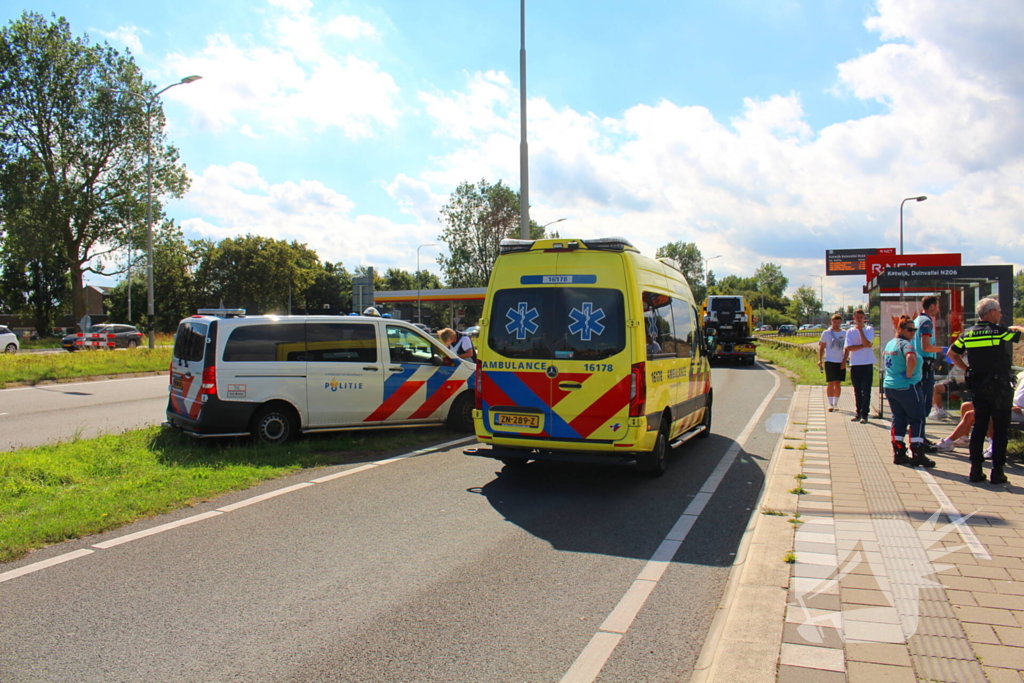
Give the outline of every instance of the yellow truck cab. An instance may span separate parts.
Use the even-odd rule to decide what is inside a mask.
[[[544,459],[632,464],[655,477],[666,471],[668,450],[694,436],[708,436],[711,428],[712,391],[709,366],[698,314],[688,283],[672,261],[646,258],[624,238],[585,239],[503,240],[489,283],[479,335],[474,426],[480,446],[466,449],[466,454],[496,458],[508,464]]]

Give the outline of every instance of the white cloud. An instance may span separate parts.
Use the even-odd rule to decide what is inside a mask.
[[[886,112],[814,130],[807,124],[798,93],[745,100],[743,115],[723,124],[702,106],[680,106],[668,101],[632,107],[617,119],[602,119],[569,109],[557,111],[537,96],[528,102],[532,214],[540,220],[574,216],[559,226],[561,234],[624,234],[649,254],[669,240],[695,241],[707,255],[726,254],[717,264],[719,273],[749,274],[764,260],[783,264],[795,285],[817,283],[825,248],[896,245],[900,198],[925,193],[930,199],[905,210],[907,251],[964,251],[964,263],[1002,260],[1024,264],[1024,220],[1018,210],[1024,190],[1024,71],[1000,54],[1024,55],[1024,5],[999,1],[984,10],[946,0],[882,1],[867,25],[892,43],[837,66],[838,87],[861,99],[884,102]],[[506,75],[490,72],[470,75],[462,92],[420,94],[426,113],[436,119],[436,132],[460,143],[421,177],[437,192],[449,191],[458,181],[499,178],[518,188],[518,95]],[[857,287],[854,278],[833,278],[832,287]]]
[[[436,233],[436,227],[397,224],[381,217],[354,214],[355,204],[347,197],[317,181],[305,180],[275,184],[268,183],[251,164],[238,162],[225,166],[210,166],[200,175],[193,175],[191,190],[183,202],[183,212],[194,215],[181,223],[189,236],[210,237],[216,240],[247,234],[254,234],[276,239],[301,241],[317,251],[322,260],[344,263],[349,270],[359,265],[371,265],[382,270],[392,266],[409,268],[415,254],[416,245],[431,241]]]
[[[91,29],[91,31],[103,36],[113,43],[123,45],[129,49],[136,56],[143,55],[144,51],[140,35],[148,35],[148,31],[133,25],[119,26],[116,30],[109,32],[97,29]]]
[[[740,115],[719,122],[706,107],[667,102],[636,105],[614,119],[552,105],[540,96],[528,101],[532,217],[542,223],[568,216],[557,228],[564,236],[624,235],[649,255],[669,241],[695,241],[706,256],[724,255],[711,264],[716,273],[750,275],[762,261],[780,263],[795,286],[817,285],[825,249],[897,245],[900,199],[926,193],[930,200],[905,208],[907,251],[964,251],[964,263],[1024,262],[1024,90],[1024,6],[1016,0],[993,0],[980,6],[944,0],[879,0],[876,13],[865,22],[888,43],[837,66],[836,89],[856,98],[884,103],[883,112],[813,130],[806,120],[799,92],[745,100]],[[353,201],[314,181],[268,185],[251,166],[210,167],[195,181],[188,199],[202,217],[185,224],[205,234],[238,234],[246,230],[305,241],[332,260],[411,268],[416,245],[436,240],[438,210],[458,182],[485,179],[519,187],[519,98],[507,74],[489,71],[465,74],[465,86],[455,92],[425,87],[417,98],[444,153],[416,162],[427,170],[398,169],[384,189],[411,221],[401,226],[387,219],[356,215]],[[398,125],[397,84],[375,64],[357,56],[333,54],[324,34],[349,40],[377,36],[357,20],[311,23],[309,7],[298,2],[278,25],[282,41],[273,48],[243,47],[224,35],[211,38],[206,48],[174,73],[218,73],[205,113],[220,126],[241,126],[251,136],[308,125],[341,127],[351,136],[371,135],[382,126]],[[860,299],[858,277],[825,279],[826,300],[846,289],[849,303]],[[332,94],[331,83],[364,93],[365,107]]]
[[[359,18],[345,15],[325,19],[312,14],[312,4],[304,0],[274,0],[271,4],[283,12],[272,12],[267,26],[268,38],[262,44],[247,36],[242,43],[228,33],[207,36],[205,47],[193,54],[172,53],[163,61],[166,74],[196,73],[204,77],[201,97],[171,91],[167,94],[193,109],[201,127],[214,130],[235,129],[251,137],[272,134],[293,136],[303,134],[310,128],[317,132],[336,127],[352,138],[369,137],[396,126],[400,110],[399,89],[394,79],[374,61],[351,53],[345,40],[377,35],[375,27]]]

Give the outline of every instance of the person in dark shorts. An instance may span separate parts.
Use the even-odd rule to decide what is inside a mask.
[[[831,327],[823,331],[818,343],[818,367],[824,369],[827,384],[826,393],[829,405],[829,413],[837,409],[841,393],[841,384],[846,378],[846,361],[845,354],[846,332],[841,329],[842,316],[835,314],[831,320]]]

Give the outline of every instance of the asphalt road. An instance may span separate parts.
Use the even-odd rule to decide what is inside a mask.
[[[676,448],[667,475],[653,480],[622,469],[541,463],[506,470],[496,461],[465,456],[456,445],[361,469],[356,465],[307,472],[99,536],[60,544],[0,569],[0,682],[224,681],[325,682],[686,681],[694,666],[784,422],[792,390],[787,380],[773,396],[775,376],[759,367],[716,367],[714,434]],[[685,512],[708,500],[679,548],[653,577],[650,560]],[[727,454],[735,459],[710,498],[699,491]],[[740,450],[735,442],[763,402],[767,406]],[[192,523],[132,540],[125,536],[184,520]],[[75,558],[22,575],[11,575],[51,558]],[[283,494],[243,505],[255,496],[291,487]],[[351,475],[324,480],[323,476],[350,471]]]
[[[104,433],[116,433],[160,423],[165,419],[168,381],[166,374],[123,379],[49,384],[0,390],[0,453],[24,447],[97,436]]]

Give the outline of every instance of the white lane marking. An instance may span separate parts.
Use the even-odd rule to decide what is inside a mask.
[[[315,479],[311,480],[311,483],[316,484],[324,483],[346,476],[377,467],[377,463],[370,463],[351,469],[338,472]]]
[[[679,548],[720,483],[754,430],[781,385],[779,374],[774,374],[774,386],[759,406],[740,434],[669,532],[626,593],[604,622],[598,631],[561,679],[561,683],[592,683],[597,677],[622,637],[626,633],[660,579],[675,553]],[[668,543],[677,543],[673,549]]]
[[[85,385],[94,385],[115,382],[123,382],[143,380],[151,380],[162,377],[166,382],[167,378],[167,372],[162,370],[159,374],[137,377],[77,382],[57,382],[21,387],[16,387],[0,390],[2,393],[29,390],[37,390],[51,388],[60,388]]]
[[[476,436],[469,436],[381,461],[368,464],[273,491],[210,511],[148,529],[112,539],[93,545],[92,548],[106,550],[128,542],[133,541],[211,518],[292,492],[337,479],[345,476],[416,456],[440,451],[452,446],[472,440]],[[93,549],[82,549],[71,552],[0,574],[0,583],[9,580],[94,553]]]
[[[273,498],[282,495],[315,485],[309,482],[302,483],[280,489],[246,499],[217,509],[218,512],[229,512]]]
[[[591,640],[562,679],[563,683],[571,681],[594,681],[597,676],[622,638],[622,634],[602,632],[598,631]]]
[[[213,517],[223,514],[222,512],[214,510],[185,518],[141,531],[116,538],[93,545],[92,548],[101,549],[108,549],[115,546],[166,531],[184,526]]]
[[[2,573],[0,573],[0,583],[9,580],[53,566],[91,554],[96,551],[88,549],[82,549],[64,554]]]
[[[971,527],[967,523],[967,519],[960,514],[933,476],[929,472],[922,470],[917,470],[939,503],[943,511],[955,526],[963,541],[970,549],[976,559],[992,560],[992,558],[987,549],[978,538]]]

